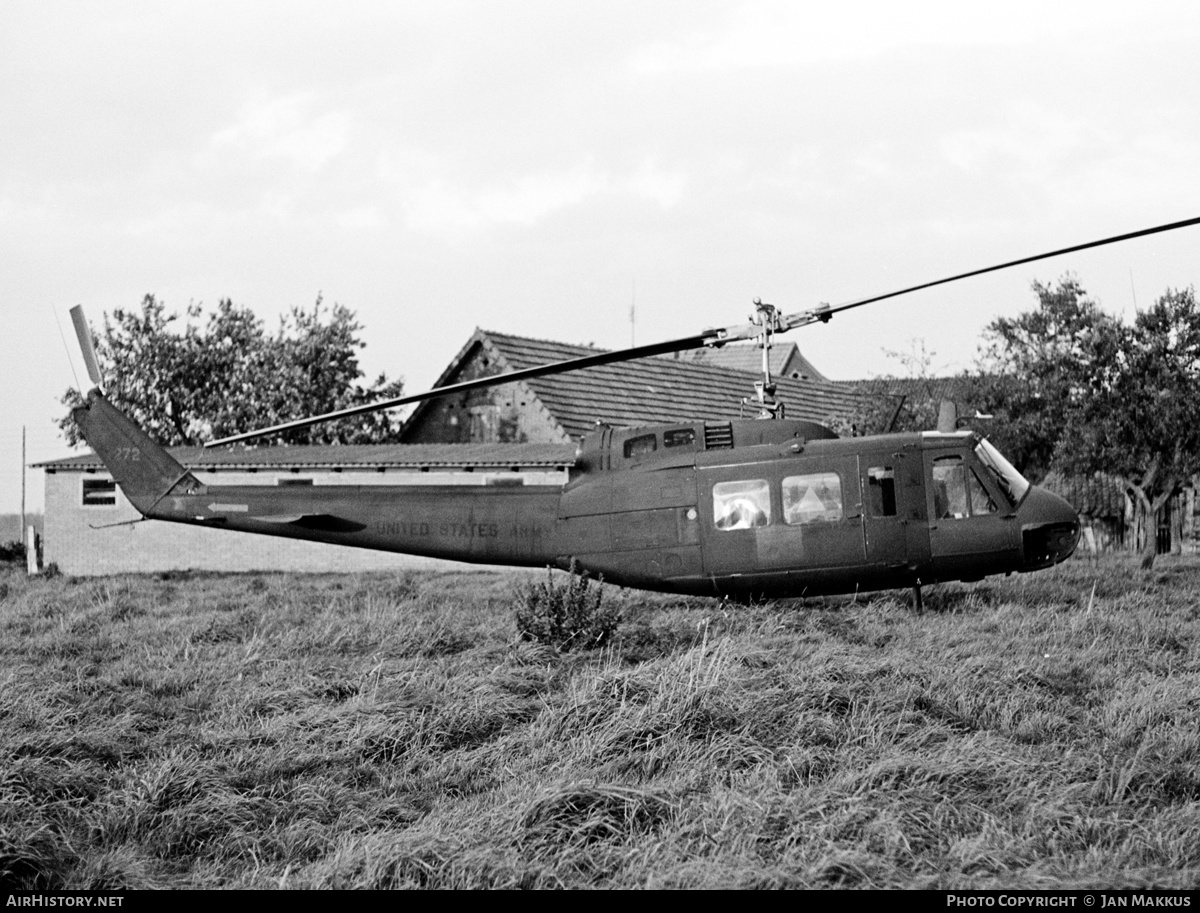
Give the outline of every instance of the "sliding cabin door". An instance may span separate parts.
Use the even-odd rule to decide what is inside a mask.
[[[705,575],[716,577],[827,570],[860,564],[863,560],[863,538],[858,469],[855,457],[801,459],[744,466],[711,468],[701,471],[699,489]]]
[[[865,454],[859,457],[860,481],[863,498],[863,520],[864,546],[868,576],[896,579],[896,575],[908,575],[914,583],[920,578],[916,570],[929,562],[930,548],[923,461],[920,450],[912,446],[890,453]]]

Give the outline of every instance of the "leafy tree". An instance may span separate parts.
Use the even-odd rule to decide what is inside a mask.
[[[1142,558],[1144,567],[1150,567],[1155,557],[1157,524],[1167,503],[1200,468],[1200,313],[1193,289],[1167,291],[1151,308],[1138,314],[1132,326],[1105,327],[1090,337],[1080,382],[1069,391],[1069,407],[1072,419],[1064,429],[1055,457],[1068,472],[1103,470],[1119,477],[1133,495],[1143,533]]]
[[[986,329],[981,368],[973,377],[974,394],[980,409],[995,416],[987,435],[1021,472],[1037,482],[1050,470],[1068,417],[1070,391],[1080,382],[1079,373],[1087,356],[1082,347],[1093,334],[1111,331],[1119,323],[1090,300],[1076,278],[1067,275],[1054,287],[1035,282],[1033,288],[1038,300],[1038,308],[1014,318],[998,318]]]
[[[991,364],[1002,395],[994,405],[1013,436],[1020,437],[1028,459],[1076,473],[1106,472],[1118,477],[1133,496],[1142,534],[1143,565],[1150,568],[1155,558],[1157,521],[1168,502],[1200,468],[1200,313],[1193,289],[1167,292],[1129,325],[1100,311],[1073,278],[1066,278],[1055,289],[1035,284],[1040,308],[1013,319],[1000,318],[989,327]]]
[[[183,325],[152,295],[147,295],[137,310],[116,309],[95,339],[107,397],[155,437],[166,445],[199,444],[207,440],[400,395],[403,384],[380,375],[372,384],[364,385],[356,351],[363,347],[354,313],[340,304],[327,307],[319,297],[311,309],[293,308],[271,335],[257,316],[225,299],[203,321],[200,305],[189,305]],[[394,413],[381,412],[291,431],[264,440],[273,443],[368,443],[392,440],[400,424]],[[78,431],[68,415],[59,424],[71,444],[80,442]],[[79,392],[70,389],[62,401],[70,407],[80,403]]]
[[[923,339],[911,339],[908,351],[883,349],[887,358],[899,364],[901,371],[857,383],[858,405],[849,421],[833,419],[827,423],[842,435],[921,431],[937,429],[941,401],[945,399],[962,400],[964,388],[970,378],[935,376],[933,362],[936,353],[928,349]]]

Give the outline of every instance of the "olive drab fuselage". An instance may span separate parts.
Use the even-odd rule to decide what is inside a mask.
[[[655,590],[736,597],[794,596],[912,586],[919,606],[921,584],[1045,568],[1070,556],[1079,540],[1079,517],[1065,500],[1029,484],[987,441],[972,432],[958,432],[955,416],[938,424],[944,431],[841,439],[819,424],[786,420],[768,358],[775,334],[828,322],[836,314],[928,288],[1053,257],[1200,224],[1199,216],[1028,256],[836,305],[823,304],[791,314],[756,298],[748,322],[618,351],[593,351],[563,360],[464,379],[429,390],[289,421],[207,442],[206,447],[223,446],[446,396],[461,396],[486,387],[755,340],[763,366],[753,399],[742,399],[760,418],[723,422],[688,421],[638,428],[601,427],[583,442],[566,486],[329,487],[205,486],[105,398],[93,340],[80,305],[70,309],[93,388],[72,416],[130,501],[147,518],[488,564],[576,567],[617,584]]]
[[[820,425],[797,421],[690,422],[642,428],[601,428],[584,440],[565,486],[329,486],[300,489],[268,486],[209,486],[201,483],[95,390],[74,414],[82,432],[144,517],[477,563],[522,566],[572,566],[621,586],[690,594],[787,597],[904,587],[1047,567],[1070,555],[1079,537],[1078,517],[1066,502],[1026,482],[974,432],[899,434],[841,439]]]
[[[1078,516],[1064,500],[1028,484],[978,435],[971,432],[898,434],[840,439],[822,426],[807,422],[745,420],[629,429],[602,429],[585,442],[561,499],[555,525],[559,567],[574,559],[585,570],[624,585],[683,593],[783,597],[897,588],[1047,567],[1070,556],[1079,538]]]

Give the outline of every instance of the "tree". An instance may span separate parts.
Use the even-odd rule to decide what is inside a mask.
[[[96,334],[96,346],[109,399],[165,445],[200,444],[207,440],[400,395],[403,381],[389,381],[383,373],[371,384],[364,386],[356,352],[363,347],[354,313],[342,305],[325,306],[320,296],[310,310],[295,308],[281,320],[276,334],[266,333],[262,321],[248,309],[223,299],[201,325],[201,306],[189,305],[183,327],[177,330],[179,319],[151,294],[146,296],[137,310],[118,309],[105,318],[103,332]],[[265,440],[274,443],[369,443],[393,440],[400,424],[393,412],[380,412],[284,433]],[[79,433],[68,415],[59,423],[70,444],[80,443]],[[70,407],[81,402],[79,392],[70,389],[62,401]]]
[[[1028,447],[1069,473],[1106,472],[1119,478],[1133,497],[1140,527],[1144,530],[1141,545],[1143,566],[1151,567],[1155,558],[1157,522],[1167,504],[1187,480],[1200,471],[1200,313],[1193,289],[1167,292],[1130,324],[1105,314],[1087,298],[1076,280],[1067,278],[1055,290],[1035,284],[1040,309],[1011,320],[999,319],[989,327],[993,364],[1010,376],[1004,419],[1026,433]]]
[[[1142,550],[1143,566],[1151,567],[1156,553],[1156,531],[1166,504],[1200,468],[1200,314],[1192,289],[1166,292],[1150,309],[1138,314],[1131,328],[1123,325],[1092,337],[1082,382],[1070,391],[1069,406],[1073,419],[1065,429],[1055,456],[1067,471],[1106,471],[1120,478],[1133,496],[1143,533]]]
[[[923,339],[910,339],[908,351],[883,349],[884,356],[900,364],[901,371],[856,383],[855,391],[858,395],[858,405],[849,421],[832,419],[827,423],[842,435],[900,432],[931,431],[938,427],[940,404],[945,399],[960,401],[970,397],[963,396],[970,387],[971,378],[964,376],[948,377],[935,375],[933,361],[936,353],[928,349]]]
[[[1032,287],[1038,299],[1037,309],[1014,318],[997,318],[985,331],[985,346],[979,371],[973,376],[974,394],[982,410],[995,416],[989,436],[1019,471],[1037,482],[1050,470],[1066,423],[1070,389],[1080,381],[1078,376],[1084,354],[1079,346],[1093,333],[1110,330],[1118,324],[1089,299],[1076,278],[1067,275],[1054,287],[1035,282]]]

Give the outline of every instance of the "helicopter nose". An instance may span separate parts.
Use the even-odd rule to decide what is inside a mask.
[[[1035,486],[1029,491],[1021,505],[1018,514],[1021,523],[1022,541],[1023,570],[1028,571],[1046,568],[1065,560],[1074,552],[1080,538],[1081,528],[1078,514],[1066,500],[1050,492]]]

